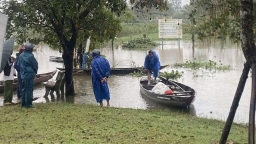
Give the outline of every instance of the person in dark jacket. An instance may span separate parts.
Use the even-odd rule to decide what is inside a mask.
[[[96,101],[101,104],[100,105],[102,108],[103,104],[103,100],[105,99],[107,101],[107,105],[109,108],[110,104],[109,102],[110,98],[110,95],[107,80],[110,74],[110,66],[108,60],[100,56],[100,52],[98,49],[94,49],[92,53],[92,55],[93,59],[91,63],[92,73],[91,71],[93,89]]]
[[[20,67],[20,73],[22,81],[22,97],[21,95],[22,101],[22,107],[26,107],[29,108],[33,107],[32,104],[33,95],[34,85],[34,79],[37,73],[38,69],[38,65],[37,61],[32,53],[34,47],[35,46],[30,43],[26,43],[24,46],[24,51],[19,55],[19,59],[18,64]]]
[[[19,59],[19,55],[23,52],[24,48],[24,45],[21,45],[18,49],[18,53],[16,53],[16,60],[14,64],[14,68],[16,69],[17,73],[18,80],[17,91],[17,102],[20,103],[21,101],[21,96],[22,84],[20,72],[20,68],[18,64]]]
[[[147,53],[149,54],[145,57],[144,65],[144,67],[148,72],[148,85],[150,85],[151,75],[153,72],[154,80],[155,81],[156,81],[156,77],[157,78],[159,74],[160,64],[159,58],[155,51],[151,50]]]

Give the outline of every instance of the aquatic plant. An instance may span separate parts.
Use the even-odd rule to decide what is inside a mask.
[[[137,69],[139,70],[129,74],[131,76],[136,77],[140,77],[144,75],[145,75],[145,71],[143,67]]]
[[[139,38],[131,40],[126,43],[123,44],[123,47],[128,48],[145,48],[157,46],[157,43],[156,43],[152,41],[148,38]]]
[[[182,77],[184,72],[183,71],[181,72],[177,71],[179,70],[174,71],[176,70],[172,70],[171,72],[165,72],[167,71],[163,72],[160,72],[160,76],[165,77],[167,80],[172,79],[177,79],[181,77]]]
[[[201,69],[199,68],[208,69],[223,70],[230,70],[233,68],[229,65],[224,65],[221,61],[217,62],[213,61],[214,60],[204,61],[197,61],[195,58],[193,61],[189,61],[191,60],[184,62],[186,63],[175,63],[173,66],[177,68],[181,67],[186,68],[190,68],[196,70]]]

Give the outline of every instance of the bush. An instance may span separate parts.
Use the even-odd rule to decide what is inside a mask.
[[[139,38],[131,40],[128,42],[123,44],[123,47],[128,48],[144,48],[153,47],[157,46],[157,43],[154,42],[147,38]]]

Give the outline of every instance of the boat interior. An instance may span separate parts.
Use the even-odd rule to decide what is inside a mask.
[[[170,82],[172,81],[167,81],[168,83],[165,82],[159,79],[157,79],[155,83],[153,80],[154,79],[151,79],[151,83],[149,86],[148,83],[147,78],[145,78],[143,77],[140,82],[143,87],[147,90],[152,90],[157,83],[160,82],[164,83],[166,85],[172,90],[174,94],[177,93],[187,92],[184,90],[184,89],[175,83]]]

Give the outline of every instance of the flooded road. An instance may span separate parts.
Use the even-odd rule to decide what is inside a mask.
[[[177,80],[177,81],[185,84],[195,89],[197,94],[196,99],[189,109],[184,111],[200,117],[212,118],[222,120],[226,120],[242,71],[245,60],[239,44],[239,46],[228,44],[222,46],[218,43],[208,43],[208,42],[196,44],[194,52],[192,50],[192,44],[188,41],[181,41],[180,46],[179,46],[177,41],[169,41],[153,49],[158,53],[162,65],[169,64],[173,64],[177,62],[182,62],[195,59],[205,61],[212,60],[217,62],[221,61],[225,65],[232,65],[233,70],[222,72],[217,72],[213,73],[208,71],[194,71],[186,69],[178,69],[179,71],[183,71],[184,73],[183,77]],[[109,84],[111,96],[111,106],[115,107],[140,109],[161,108],[167,108],[167,107],[155,104],[155,103],[147,99],[142,95],[140,94],[139,79],[135,77],[128,76],[113,76],[111,75],[109,79]],[[112,66],[117,67],[130,67],[132,63],[137,66],[142,66],[147,50],[130,50],[119,47],[112,50],[109,48],[103,48],[100,53],[104,54]],[[91,77],[87,75],[82,76],[74,76],[76,96],[73,103],[82,104],[96,104],[92,90]],[[62,63],[49,62],[49,56],[62,56],[59,52],[51,50],[47,47],[41,46],[34,54],[39,64],[39,69],[38,73],[48,72],[56,69],[56,67],[63,67]],[[236,113],[235,122],[244,123],[248,123],[250,98],[251,82],[251,77],[249,76],[241,99]],[[49,100],[43,98],[45,91],[42,84],[35,87],[34,94],[35,97],[42,97],[35,102],[45,102]],[[170,71],[174,69],[171,67],[167,67],[161,71]],[[49,98],[51,100],[50,95]]]

